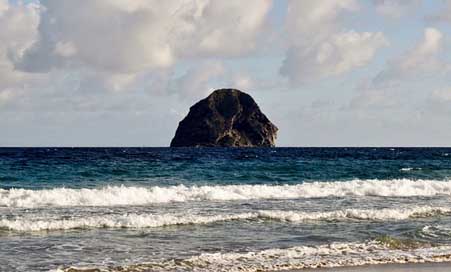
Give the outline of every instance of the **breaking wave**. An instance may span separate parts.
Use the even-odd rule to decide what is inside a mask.
[[[23,232],[77,229],[102,228],[147,228],[179,225],[200,224],[209,224],[213,223],[237,220],[274,220],[288,222],[299,222],[315,220],[344,220],[348,219],[365,220],[403,220],[414,217],[428,217],[447,213],[451,213],[451,208],[423,206],[425,207],[415,207],[403,209],[379,209],[375,210],[371,209],[350,209],[322,212],[283,211],[277,210],[264,210],[252,212],[231,214],[205,216],[192,214],[165,214],[161,215],[147,214],[104,215],[87,217],[71,218],[60,218],[38,219],[30,218],[0,219],[0,229]]]
[[[405,172],[420,170],[422,170],[422,168],[417,168],[408,167],[404,168],[401,168],[400,171]]]
[[[215,186],[193,186],[189,187],[183,185],[167,187],[139,187],[111,186],[95,189],[78,189],[58,188],[42,190],[14,189],[0,189],[0,206],[30,208],[46,206],[104,206],[127,205],[143,205],[155,203],[198,201],[226,201],[260,199],[286,199],[309,198],[354,196],[381,196],[398,197],[421,196],[451,195],[451,181],[446,181],[397,179],[399,180],[357,180],[342,182],[322,182],[304,183],[296,185],[237,185]]]

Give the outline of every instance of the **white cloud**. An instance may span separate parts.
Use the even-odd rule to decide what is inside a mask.
[[[5,92],[9,93],[13,90],[23,89],[27,85],[32,83],[40,76],[35,76],[16,70],[13,63],[13,60],[21,57],[26,49],[35,41],[37,34],[37,28],[39,21],[39,7],[34,4],[24,4],[20,2],[15,4],[11,4],[6,0],[0,0],[0,87],[0,91],[7,90],[2,93],[2,98],[6,97]],[[12,97],[10,94],[8,97]]]
[[[10,100],[15,96],[15,93],[12,91],[7,89],[5,90],[1,90],[0,93],[0,105],[7,103]]]
[[[224,1],[218,0],[200,0],[192,1],[178,0],[170,1],[148,0],[100,0],[86,1],[81,5],[78,1],[66,0],[40,0],[40,7],[35,10],[36,23],[34,28],[27,21],[16,25],[35,33],[35,43],[26,45],[20,54],[14,54],[14,67],[11,63],[9,68],[28,73],[40,74],[55,71],[65,71],[67,75],[79,77],[79,89],[92,90],[108,90],[117,91],[133,89],[139,83],[148,88],[151,80],[153,92],[161,92],[167,83],[156,83],[154,77],[167,73],[180,60],[188,59],[207,60],[242,56],[255,50],[266,25],[266,18],[272,4],[272,0],[251,0],[244,2],[237,0]],[[36,30],[40,15],[39,31]],[[2,4],[8,1],[0,0]]]
[[[357,0],[327,0],[305,1],[290,0],[288,3],[288,11],[286,21],[288,35],[292,40],[292,42],[298,45],[307,43],[310,44],[320,41],[332,33],[340,29],[338,22],[345,11],[349,12],[358,10],[359,6]]]
[[[412,75],[422,75],[434,72],[438,72],[440,73],[445,72],[449,69],[449,65],[439,56],[443,49],[444,43],[443,34],[438,30],[434,28],[425,28],[422,40],[417,43],[413,48],[408,51],[402,56],[389,62],[388,67],[380,73],[374,80],[376,84],[388,81],[399,80]]]
[[[95,71],[84,71],[80,76],[81,78],[79,90],[84,92],[89,91],[106,91],[117,92],[121,91],[126,90],[132,87],[136,80],[138,76],[135,74],[127,74],[123,73],[119,74],[104,73]]]
[[[353,31],[348,31],[333,35],[315,46],[307,49],[296,47],[290,49],[281,69],[281,73],[287,76],[293,81],[299,83],[323,77],[343,74],[355,68],[363,66],[369,63],[375,55],[377,50],[382,47],[387,46],[388,42],[382,32],[373,33],[367,32],[360,33]]]
[[[424,39],[411,51],[402,59],[399,64],[401,69],[405,70],[412,69],[416,67],[424,67],[425,64],[429,67],[434,67],[438,64],[437,59],[433,58],[441,51],[443,44],[443,34],[438,30],[434,28],[427,28],[424,32]]]
[[[405,102],[407,96],[411,103],[416,98],[418,105],[423,103],[418,102],[419,94],[430,91],[430,85],[426,78],[430,75],[445,75],[449,70],[449,65],[444,60],[441,55],[444,48],[444,35],[438,30],[434,28],[426,28],[420,41],[399,57],[388,61],[387,66],[371,80],[360,85],[357,89],[357,93],[351,100],[348,108],[355,109],[374,109],[401,108],[407,106]],[[429,104],[443,105],[437,101],[444,100],[446,92],[440,91],[436,91],[427,99]],[[414,93],[415,89],[420,89],[422,92]],[[421,79],[420,82],[415,80]]]
[[[69,42],[57,42],[55,46],[55,54],[60,56],[63,57],[70,57],[76,54],[77,53],[77,49],[73,43]]]
[[[358,32],[351,30],[343,30],[341,23],[342,16],[347,12],[353,12],[359,9],[357,1],[349,0],[293,1],[288,2],[287,30],[291,40],[291,44],[280,71],[285,76],[293,83],[297,84],[330,76],[339,75],[368,64],[372,59],[378,49],[389,44],[382,33]]]
[[[176,7],[161,8],[161,11],[150,6],[146,7],[143,1],[136,1],[141,3],[140,9],[132,10],[134,6],[128,7],[124,4],[133,1],[114,1],[98,0],[85,2],[81,5],[77,1],[55,0],[44,0],[40,2],[45,9],[41,14],[41,23],[39,29],[40,40],[32,49],[28,51],[18,68],[34,72],[48,71],[53,68],[60,68],[69,65],[83,65],[96,70],[127,73],[134,72],[147,68],[165,67],[172,64],[174,56],[172,51],[168,44],[168,30],[167,20],[161,20]]]
[[[373,0],[373,2],[376,8],[376,12],[384,16],[386,16],[392,18],[399,18],[411,11],[413,9],[418,7],[421,1],[419,0]]]
[[[179,34],[186,42],[178,43],[184,48],[177,47],[178,55],[220,56],[222,57],[233,56],[239,56],[250,51],[257,46],[257,39],[260,32],[266,27],[265,22],[266,16],[270,9],[272,4],[272,0],[252,0],[244,1],[234,0],[230,1],[213,0],[209,1],[202,1],[201,8],[197,7],[193,17],[185,21],[187,25],[184,32]],[[187,16],[190,11],[187,11],[183,16]]]
[[[389,88],[382,88],[378,89],[373,86],[372,88],[364,89],[357,89],[358,93],[353,97],[348,105],[344,107],[344,109],[355,110],[366,110],[371,109],[379,111],[389,109],[399,108],[400,104],[402,100],[394,90]]]
[[[437,90],[432,93],[432,96],[434,100],[446,102],[451,102],[451,89],[440,89],[442,90]]]
[[[446,122],[449,118],[449,114],[451,113],[451,89],[448,85],[448,87],[436,88],[429,92],[424,98],[419,109],[419,111],[425,114],[427,119],[433,120],[440,124],[440,119],[443,120],[442,124]]]
[[[234,88],[239,89],[245,92],[250,92],[267,88],[264,80],[259,80],[253,77],[253,74],[245,70],[233,69],[225,66],[223,62],[217,61],[204,61],[192,67],[179,77],[173,78],[172,82],[169,82],[171,92],[186,101],[196,101],[208,95],[216,89],[223,88]]]
[[[182,76],[175,80],[172,89],[179,97],[193,101],[202,98],[213,90],[219,88],[212,82],[216,79],[223,77],[225,73],[225,68],[222,63],[214,61],[210,61],[212,62],[207,62],[190,69]]]
[[[57,0],[42,0],[41,3],[45,10],[42,14],[42,21],[40,27],[40,40],[32,50],[30,50],[19,67],[25,70],[38,71],[69,65],[83,65],[93,69],[115,73],[138,73],[149,69],[168,68],[179,58],[198,56],[218,56],[223,57],[240,55],[255,47],[256,37],[262,29],[266,15],[271,5],[271,1],[267,0],[262,1],[254,0],[244,2],[236,0],[230,1],[201,0],[197,1],[172,1],[138,0],[125,1],[111,0],[98,0],[85,2],[81,5],[77,1]]]
[[[9,9],[9,5],[8,0],[0,0],[0,15],[4,15],[2,14],[7,11]]]
[[[248,90],[252,88],[256,85],[254,81],[249,75],[240,73],[233,76],[232,81],[232,85],[233,87],[244,91]]]

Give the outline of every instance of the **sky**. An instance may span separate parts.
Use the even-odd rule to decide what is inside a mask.
[[[36,1],[0,0],[0,146],[168,146],[181,119],[187,114],[189,107],[217,88],[237,88],[252,95],[262,110],[279,129],[277,146],[451,146],[451,0],[172,0],[168,1],[152,0],[44,0]]]

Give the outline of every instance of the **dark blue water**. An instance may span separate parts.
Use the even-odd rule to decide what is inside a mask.
[[[112,184],[141,185],[214,184],[296,184],[300,182],[319,181],[336,181],[358,179],[426,179],[447,180],[451,175],[451,148],[251,148],[96,148],[0,148],[0,188],[28,188],[33,189],[59,187],[76,188],[90,188]],[[412,171],[402,171],[411,167]]]
[[[269,271],[279,267],[292,268],[313,267],[319,263],[332,265],[359,264],[365,259],[369,265],[378,261],[395,262],[407,259],[444,261],[451,251],[451,148],[193,148],[0,148],[0,271],[67,271],[69,267],[99,268],[120,272],[123,266],[131,271]]]

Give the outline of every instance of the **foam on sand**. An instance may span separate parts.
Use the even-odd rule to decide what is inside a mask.
[[[236,253],[232,252],[224,253],[213,253],[203,254],[189,258],[180,260],[167,260],[159,262],[131,265],[126,267],[106,268],[105,271],[173,271],[244,271],[248,272],[263,271],[275,271],[301,269],[309,268],[357,266],[376,264],[401,263],[415,263],[451,261],[451,246],[417,248],[402,250],[392,249],[382,243],[373,241],[366,243],[335,243],[327,245],[311,246],[301,246],[283,249],[270,249],[261,251],[253,252]],[[70,268],[57,270],[60,271],[88,271],[81,268]]]

